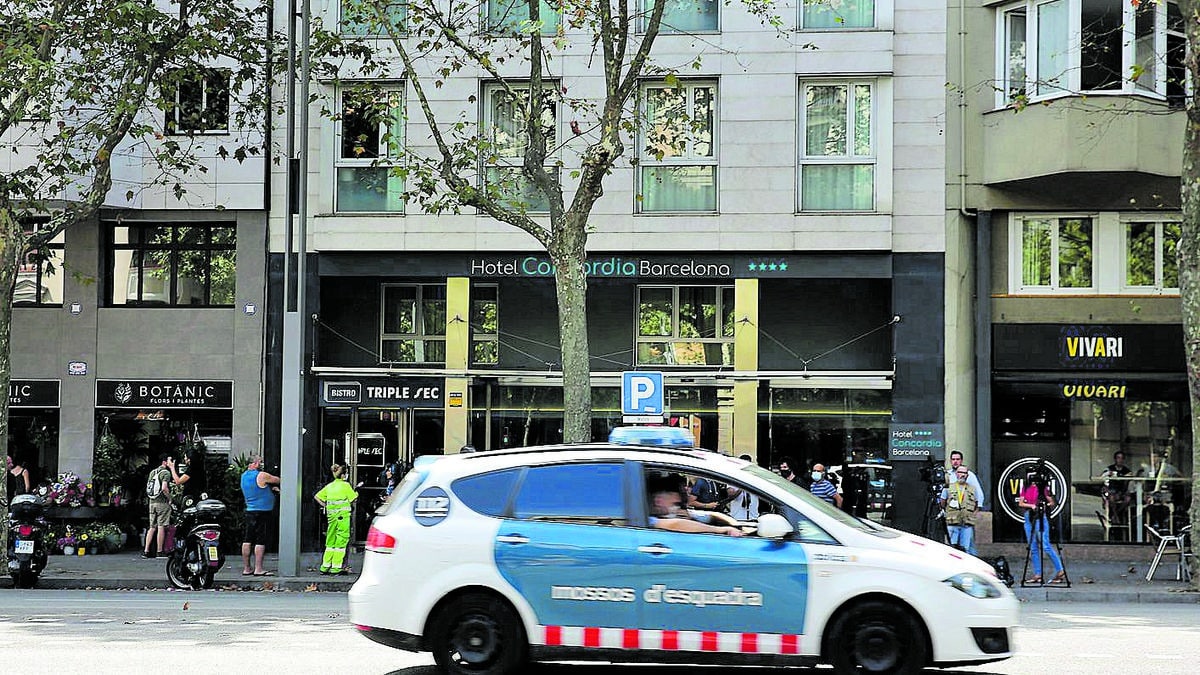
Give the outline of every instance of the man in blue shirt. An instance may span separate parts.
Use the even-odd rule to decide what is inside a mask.
[[[263,559],[265,552],[269,520],[275,505],[275,494],[278,490],[280,478],[261,470],[262,460],[261,455],[252,455],[247,470],[241,475],[240,484],[246,504],[246,516],[242,548],[243,568],[242,575],[267,576],[273,574],[263,569]],[[252,570],[250,556],[252,549],[254,554],[254,565]]]
[[[825,467],[819,463],[814,465],[811,473],[812,483],[809,489],[814,495],[835,506],[840,508],[842,503],[842,496],[838,494],[836,486],[826,478]]]

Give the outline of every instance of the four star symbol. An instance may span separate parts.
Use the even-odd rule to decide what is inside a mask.
[[[756,271],[761,272],[770,271],[774,272],[779,271],[786,271],[789,265],[785,262],[772,262],[768,263],[762,262],[750,262],[748,265],[748,269],[751,273]]]

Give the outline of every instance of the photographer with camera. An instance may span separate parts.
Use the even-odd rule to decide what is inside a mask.
[[[955,546],[966,552],[971,553],[974,546],[974,526],[975,512],[979,509],[975,491],[968,484],[968,468],[960,465],[955,470],[955,482],[943,489],[940,498],[941,507],[945,510],[945,515],[950,545]]]
[[[1045,460],[1039,460],[1038,464],[1027,473],[1026,486],[1018,497],[1018,507],[1024,509],[1024,528],[1029,547],[1029,559],[1032,563],[1033,576],[1024,579],[1023,585],[1044,583],[1042,573],[1042,557],[1043,553],[1049,556],[1055,567],[1055,574],[1049,582],[1051,584],[1062,584],[1067,581],[1065,568],[1058,552],[1052,544],[1050,536],[1049,512],[1057,503],[1048,488],[1049,479],[1045,469]]]

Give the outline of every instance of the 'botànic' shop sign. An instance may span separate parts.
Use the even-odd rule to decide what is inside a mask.
[[[232,408],[233,381],[153,380],[118,379],[114,380],[96,380],[96,406],[111,408],[142,408],[147,407],[225,409]]]

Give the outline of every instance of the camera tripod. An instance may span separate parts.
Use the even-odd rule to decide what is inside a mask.
[[[945,520],[945,514],[940,503],[940,496],[941,486],[932,483],[929,487],[929,493],[924,513],[921,521],[920,536],[944,544],[949,541],[947,528]]]
[[[1062,554],[1061,535],[1056,538],[1052,536],[1053,530],[1045,496],[1046,491],[1040,488],[1037,505],[1028,515],[1030,519],[1029,539],[1021,581],[1021,587],[1041,587],[1049,585],[1044,578],[1045,566],[1043,557],[1049,554],[1052,560],[1056,557],[1062,569],[1063,581],[1051,585],[1058,588],[1071,588],[1071,583]],[[1035,546],[1038,550],[1039,567],[1042,571],[1041,581],[1030,583],[1028,575],[1031,560]]]

